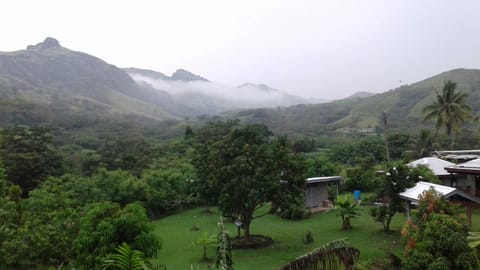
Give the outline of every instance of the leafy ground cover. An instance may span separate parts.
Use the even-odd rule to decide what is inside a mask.
[[[392,222],[393,233],[388,234],[384,233],[380,224],[374,223],[368,212],[368,206],[361,206],[362,211],[361,216],[352,221],[353,231],[341,231],[341,221],[335,211],[314,214],[308,219],[297,221],[283,220],[276,216],[268,215],[252,222],[252,233],[266,235],[273,238],[274,244],[265,248],[253,250],[233,250],[234,269],[275,269],[303,254],[331,240],[342,238],[347,238],[352,246],[359,248],[361,252],[360,261],[366,261],[372,258],[381,258],[385,256],[385,251],[390,250],[401,256],[403,248],[401,241],[400,231],[406,219],[404,215],[397,215]],[[191,265],[205,265],[209,263],[202,260],[202,248],[192,245],[203,233],[216,234],[217,229],[216,225],[219,219],[219,213],[215,212],[208,214],[202,212],[203,208],[196,208],[155,221],[155,233],[162,239],[163,245],[158,255],[156,263],[166,264],[168,270],[189,270]],[[314,242],[310,244],[304,244],[302,239],[308,231],[312,231]],[[237,233],[237,229],[231,222],[225,222],[227,228],[234,237]],[[216,248],[212,247],[208,251],[208,256],[213,260]]]

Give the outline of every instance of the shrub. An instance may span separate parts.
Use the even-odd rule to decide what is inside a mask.
[[[309,244],[314,242],[313,234],[309,229],[304,236],[302,240],[304,244]]]

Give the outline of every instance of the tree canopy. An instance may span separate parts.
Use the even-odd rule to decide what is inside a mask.
[[[254,212],[268,202],[272,201],[280,194],[285,196],[291,205],[298,205],[302,201],[304,181],[302,167],[289,149],[286,139],[271,139],[272,134],[265,125],[249,125],[241,126],[236,122],[219,122],[208,125],[205,129],[198,132],[200,136],[197,140],[196,148],[197,152],[194,162],[199,177],[197,185],[201,194],[205,197],[210,197],[211,201],[215,199],[224,215],[230,216],[241,221],[244,231],[244,236],[247,240],[250,235],[250,225],[254,218]],[[282,183],[291,187],[287,192],[279,193]],[[285,211],[286,204],[280,206],[279,211]]]

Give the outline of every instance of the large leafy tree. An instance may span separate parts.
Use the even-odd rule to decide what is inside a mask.
[[[471,107],[466,104],[466,100],[467,94],[460,91],[456,91],[457,83],[449,80],[444,82],[444,85],[441,93],[436,91],[436,100],[430,105],[424,107],[423,111],[425,114],[424,120],[427,121],[435,119],[435,127],[437,132],[443,127],[445,127],[446,133],[451,139],[450,146],[453,150],[455,134],[459,134],[462,126],[467,119],[471,118]]]
[[[227,146],[228,136],[233,130],[235,128],[239,127],[239,121],[220,122],[212,122],[199,130],[195,138],[195,154],[193,159],[193,163],[195,167],[198,179],[194,184],[197,191],[205,202],[210,205],[217,204],[221,193],[221,186],[217,185],[217,179],[222,179],[223,173],[219,168],[226,166],[229,161],[225,150]]]
[[[34,127],[30,128],[19,126],[2,130],[2,138],[0,141],[0,157],[3,161],[5,172],[9,181],[14,184],[19,185],[26,196],[29,190],[36,188],[40,181],[44,180],[49,176],[54,175],[58,175],[62,173],[62,161],[60,157],[56,152],[52,144],[52,138],[49,133],[49,129],[41,127]]]
[[[254,212],[268,202],[274,200],[274,196],[279,193],[282,178],[291,186],[301,185],[301,187],[289,189],[298,194],[287,193],[292,199],[302,195],[305,183],[303,177],[302,170],[288,162],[289,151],[287,145],[280,140],[270,140],[271,133],[265,125],[251,125],[239,126],[236,122],[219,123],[211,124],[198,133],[199,138],[196,145],[197,153],[194,161],[198,176],[197,186],[204,197],[209,198],[210,203],[217,203],[224,215],[236,218],[242,222],[244,230],[244,238],[248,240],[250,236],[250,224],[254,218]]]

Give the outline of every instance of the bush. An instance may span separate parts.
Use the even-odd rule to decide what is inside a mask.
[[[303,243],[305,244],[309,244],[314,242],[314,240],[312,232],[309,229],[304,236],[302,240]]]
[[[80,221],[80,230],[77,236],[73,242],[73,247],[75,255],[75,264],[83,269],[95,269],[101,265],[103,259],[108,254],[114,252],[116,247],[125,242],[135,249],[141,251],[146,257],[150,257],[154,256],[160,247],[160,243],[154,236],[144,209],[140,204],[136,203],[127,205],[122,209],[118,204],[109,202],[91,204],[86,206],[83,213],[84,217]]]

